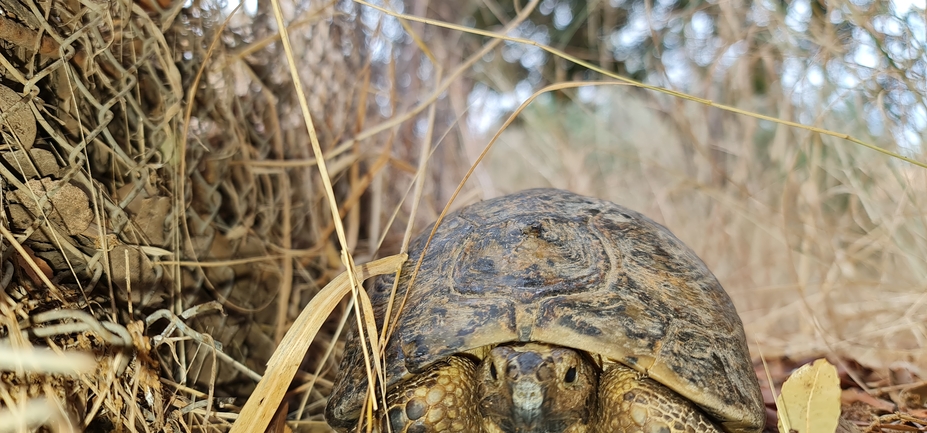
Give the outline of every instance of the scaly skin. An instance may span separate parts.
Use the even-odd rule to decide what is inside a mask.
[[[495,347],[480,364],[465,356],[452,356],[434,365],[424,372],[394,388],[388,396],[388,416],[382,417],[381,424],[389,420],[390,430],[383,424],[380,432],[407,433],[456,432],[489,433],[723,433],[710,419],[690,402],[656,381],[620,364],[608,363],[602,373],[589,358],[574,350],[545,344],[530,343]]]
[[[601,376],[598,397],[599,410],[595,433],[634,433],[638,432],[687,433],[722,433],[720,429],[700,410],[691,403],[663,385],[621,364],[609,364]]]
[[[381,419],[381,423],[389,422],[391,431],[384,424],[380,431],[398,433],[455,432],[479,432],[480,417],[477,402],[476,362],[463,356],[453,356],[435,364],[426,371],[402,383],[387,395],[387,416]]]

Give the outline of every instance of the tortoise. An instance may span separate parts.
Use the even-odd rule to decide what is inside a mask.
[[[639,213],[606,201],[553,189],[533,189],[471,205],[447,216],[435,232],[411,287],[411,276],[431,231],[430,227],[412,243],[395,295],[395,305],[405,304],[385,347],[386,406],[375,414],[376,432],[646,432],[759,433],[765,423],[765,410],[740,319],[728,295],[703,262],[667,229]],[[355,333],[351,333],[325,416],[330,425],[341,432],[356,430],[368,392],[366,367]],[[381,326],[396,276],[380,276],[368,291],[377,322]]]

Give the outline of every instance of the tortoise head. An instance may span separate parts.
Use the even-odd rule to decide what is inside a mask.
[[[483,417],[484,431],[525,432],[552,433],[557,432],[583,432],[593,416],[597,385],[597,367],[583,354],[571,349],[543,344],[523,344],[498,346],[492,350],[480,365],[479,380],[480,410]]]

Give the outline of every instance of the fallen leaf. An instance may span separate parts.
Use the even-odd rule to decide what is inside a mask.
[[[842,391],[841,398],[843,403],[848,405],[857,402],[863,403],[875,409],[885,412],[894,412],[897,408],[892,402],[877,398],[859,389],[854,388]]]
[[[797,370],[783,383],[781,392],[777,399],[777,405],[779,416],[779,429],[780,433],[796,432],[801,433],[824,433],[835,432],[838,424],[840,412],[841,391],[836,368],[824,359],[819,359],[810,364],[804,365]]]

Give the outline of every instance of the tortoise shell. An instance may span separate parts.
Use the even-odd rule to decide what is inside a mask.
[[[741,321],[728,295],[702,261],[667,229],[644,216],[613,203],[554,189],[534,189],[478,203],[448,215],[436,231],[411,289],[408,283],[427,239],[430,227],[412,243],[395,296],[397,306],[409,290],[407,301],[385,349],[387,388],[449,355],[508,342],[541,342],[585,351],[608,362],[620,362],[652,378],[699,406],[728,432],[759,432],[765,422],[765,411],[758,383],[752,366]],[[358,341],[352,332],[326,415],[332,426],[348,427],[357,421],[367,388],[367,379]],[[394,275],[380,277],[368,292],[380,327],[394,282]]]

